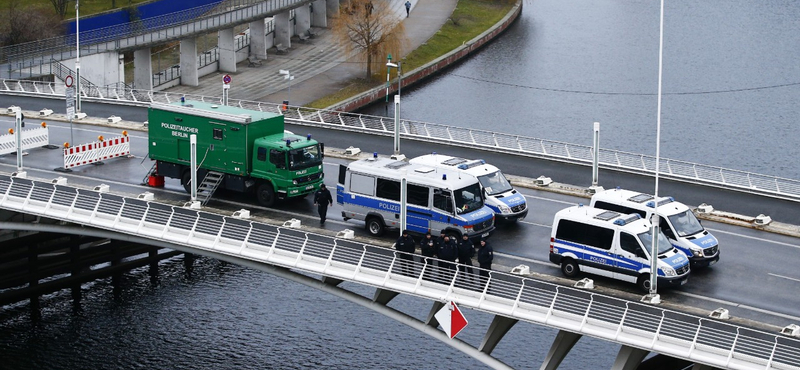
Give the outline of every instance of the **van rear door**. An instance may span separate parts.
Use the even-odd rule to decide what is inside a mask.
[[[343,195],[345,180],[346,180],[347,166],[340,163],[339,167],[339,171],[337,180],[336,197],[336,202],[339,204],[343,204],[344,200]]]

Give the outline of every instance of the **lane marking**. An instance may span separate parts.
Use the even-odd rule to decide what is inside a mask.
[[[552,226],[553,225],[548,225],[531,222],[530,221],[520,220],[522,221],[518,221],[518,222],[534,226],[542,227],[547,228],[551,228]]]
[[[548,201],[550,202],[563,204],[572,205],[578,205],[578,203],[571,202],[567,201],[559,200],[543,197],[531,195],[522,194],[525,198],[529,198]]]
[[[776,277],[781,278],[798,282],[800,282],[800,279],[796,278],[789,277],[781,275],[770,273],[767,274]]]
[[[763,242],[767,242],[771,243],[790,247],[800,249],[800,245],[798,245],[782,242],[772,240],[764,239],[752,236],[745,235],[734,232],[727,231],[716,229],[712,229],[708,228],[706,229],[717,233],[726,234]]]
[[[676,291],[675,293],[681,295],[703,300],[707,300],[712,302],[729,305],[735,307],[775,316],[784,318],[796,321],[800,321],[800,317],[790,315],[750,306],[729,301],[704,296],[691,293],[685,292]]]
[[[558,265],[548,262],[532,259],[524,257],[517,256],[503,253],[496,252],[493,254],[495,254],[502,257],[509,258],[522,261],[545,266],[557,267]]]

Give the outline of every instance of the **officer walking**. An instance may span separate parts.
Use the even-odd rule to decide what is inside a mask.
[[[410,12],[411,2],[407,0],[404,4],[407,12],[407,17],[409,17]]]
[[[480,275],[488,278],[492,263],[493,259],[493,248],[485,239],[481,239],[479,248],[477,256],[480,268]]]
[[[428,258],[425,258],[426,277],[432,277],[431,269],[435,268],[436,262],[432,258],[437,255],[437,244],[430,231],[428,231],[425,235],[420,244],[421,252],[422,256]]]
[[[416,249],[416,244],[412,236],[410,236],[408,230],[403,230],[402,235],[397,240],[395,244],[395,249],[403,253],[398,253],[399,261],[404,274],[408,276],[412,276],[413,270],[413,263],[414,259],[413,255]]]
[[[314,193],[314,205],[317,206],[318,211],[320,218],[320,224],[324,225],[326,219],[327,209],[329,205],[332,205],[332,197],[330,192],[323,182],[320,186],[320,189]]]

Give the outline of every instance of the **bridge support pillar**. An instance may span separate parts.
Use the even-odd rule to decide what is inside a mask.
[[[338,15],[340,7],[340,0],[325,0],[326,2],[326,8],[328,13],[334,15]]]
[[[181,85],[192,86],[199,86],[198,65],[197,46],[195,37],[189,39],[184,39],[180,41],[180,81]]]
[[[194,254],[188,253],[184,253],[184,257],[183,261],[186,275],[189,277],[192,275],[194,262],[196,258]]]
[[[151,53],[151,48],[142,48],[134,51],[134,76],[133,85],[135,89],[146,90],[152,90],[153,84]]]
[[[267,59],[267,48],[265,20],[263,18],[249,23],[250,31],[250,47],[249,55],[259,59]]]
[[[480,351],[489,355],[504,336],[518,321],[517,319],[508,318],[503,316],[496,315],[493,320],[479,347],[479,351]]]
[[[219,72],[227,72],[236,73],[236,57],[234,37],[234,28],[229,28],[218,31],[218,42],[219,64]]]
[[[560,364],[575,344],[582,336],[581,334],[574,333],[562,330],[558,332],[558,333],[540,369],[541,370],[556,370]]]
[[[295,9],[295,34],[299,35],[305,33],[311,26],[311,19],[310,4]]]
[[[435,319],[435,315],[445,304],[443,303],[438,301],[434,301],[431,309],[424,323],[427,325],[435,328],[439,326],[439,322]]]
[[[120,82],[124,82],[124,72],[120,72],[124,67],[120,67],[121,60],[119,52],[114,51],[110,52],[100,53],[83,56],[81,58],[81,78],[87,80],[93,84],[103,86]],[[64,64],[74,71],[75,67],[75,58],[68,62],[66,60]],[[103,95],[105,98],[105,92],[103,91]]]
[[[335,286],[337,286],[343,282],[343,280],[338,279],[329,277],[327,276],[323,276],[321,280],[324,284]]]
[[[399,294],[398,292],[378,288],[375,292],[373,299],[374,302],[384,305],[388,304],[391,300]]]
[[[273,19],[275,28],[274,39],[274,45],[281,44],[287,48],[291,47],[291,39],[292,33],[290,21],[290,15],[289,11],[287,11],[282,13],[276,14]]]
[[[692,370],[715,370],[716,368],[703,364],[695,363],[693,367],[692,366]]]
[[[327,13],[328,9],[325,0],[317,0],[311,4],[311,16],[310,25],[313,27],[319,27],[323,28],[327,27]]]
[[[623,345],[620,349],[613,365],[612,366],[612,370],[636,370],[647,355],[649,351]]]

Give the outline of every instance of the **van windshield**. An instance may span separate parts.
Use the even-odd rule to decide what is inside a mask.
[[[481,185],[485,190],[488,195],[493,195],[500,194],[512,190],[512,186],[500,170],[496,171],[496,172],[478,177]]]
[[[678,236],[681,237],[693,235],[703,231],[703,227],[693,213],[689,210],[669,217],[668,218]]]
[[[457,210],[457,214],[468,213],[479,209],[484,206],[483,199],[481,195],[481,189],[479,184],[475,183],[464,188],[454,191],[455,202]]]
[[[667,252],[673,248],[673,247],[669,240],[663,233],[659,231],[658,242],[658,255]],[[652,248],[652,229],[649,229],[647,232],[641,233],[637,235],[648,254],[649,255]]]
[[[322,159],[320,155],[320,150],[318,145],[315,145],[298,149],[293,149],[289,151],[289,170],[299,170],[321,164],[322,163]]]

